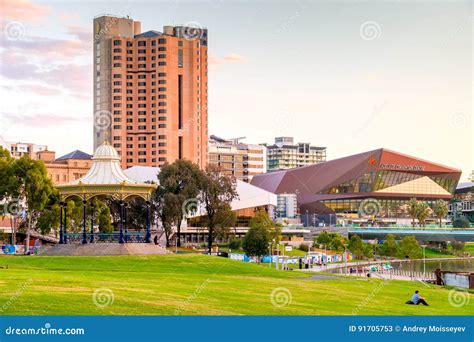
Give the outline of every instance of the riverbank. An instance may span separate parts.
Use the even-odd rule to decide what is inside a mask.
[[[295,271],[302,272],[322,272],[340,269],[350,268],[354,268],[366,266],[377,265],[388,263],[397,263],[420,262],[426,262],[441,261],[445,262],[448,260],[452,261],[459,260],[467,260],[474,261],[474,257],[454,257],[449,259],[440,257],[441,258],[436,258],[414,259],[413,260],[407,259],[402,259],[384,260],[362,261],[343,263],[332,264],[328,264],[325,266],[319,266],[315,265],[313,268],[307,269],[294,269]]]

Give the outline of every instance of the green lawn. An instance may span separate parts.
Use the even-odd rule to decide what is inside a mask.
[[[463,251],[467,253],[471,253],[471,255],[474,255],[474,243],[466,243],[464,246],[464,247]]]
[[[56,257],[18,256],[0,257],[0,266],[8,265],[8,269],[0,268],[0,314],[7,315],[158,315],[188,314],[195,315],[258,315],[262,314],[277,315],[350,315],[354,313],[365,315],[459,315],[474,313],[474,294],[460,293],[468,303],[460,307],[451,306],[448,301],[449,289],[427,286],[417,282],[390,281],[386,283],[377,279],[355,278],[341,278],[326,280],[303,280],[304,275],[295,271],[278,271],[264,266],[202,255],[168,255],[162,256],[85,257]],[[431,302],[429,307],[404,305],[417,288]],[[97,301],[110,299],[113,292],[113,302],[106,306],[94,305],[93,294],[99,288],[105,296],[99,296]],[[282,296],[276,296],[274,302],[289,301],[285,306],[272,305],[271,292],[279,292]]]
[[[454,255],[450,254],[446,254],[436,249],[428,248],[426,248],[425,251],[425,257],[428,258],[450,258],[455,257]]]

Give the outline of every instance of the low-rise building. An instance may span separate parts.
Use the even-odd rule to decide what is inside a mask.
[[[18,159],[25,155],[29,155],[31,159],[38,160],[37,153],[47,150],[47,145],[41,145],[32,143],[18,142],[9,142],[4,140],[3,137],[0,137],[0,146],[9,151],[12,157]]]
[[[65,184],[83,177],[89,170],[92,164],[92,156],[82,151],[77,150],[55,159],[55,152],[49,151],[43,151],[38,154],[38,160],[43,160],[45,164],[48,174],[55,185]]]
[[[225,173],[245,182],[250,182],[253,176],[259,174],[266,172],[266,163],[265,159],[266,153],[266,147],[262,145],[250,144],[239,142],[243,138],[231,139],[224,139],[214,135],[211,135],[209,141],[209,163],[221,167]]]

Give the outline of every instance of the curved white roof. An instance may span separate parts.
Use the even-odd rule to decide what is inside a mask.
[[[232,210],[237,210],[259,206],[270,205],[277,206],[277,195],[266,190],[240,180],[236,180],[236,190],[239,198],[234,199],[231,203]],[[148,181],[158,183],[157,176],[161,169],[157,167],[138,166],[134,166],[125,170],[126,175],[138,181],[144,182]],[[203,214],[204,210],[202,204],[198,204],[199,210],[194,216],[199,216]]]
[[[152,182],[158,184],[159,182],[157,176],[160,172],[160,168],[158,167],[140,166],[133,166],[129,168],[124,170],[124,174],[129,177],[137,181],[142,182]]]
[[[71,184],[119,184],[123,183],[132,184],[141,184],[125,175],[120,166],[120,157],[117,152],[112,146],[106,142],[97,148],[92,158],[93,162],[91,168],[85,176],[70,183]]]

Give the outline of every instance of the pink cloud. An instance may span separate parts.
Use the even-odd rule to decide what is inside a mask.
[[[28,0],[2,0],[0,6],[3,18],[11,20],[22,21],[27,21],[36,22],[44,20],[50,12],[50,6],[44,5],[36,4]]]
[[[244,62],[247,60],[244,57],[235,53],[230,53],[224,57],[224,60],[231,63],[238,62]]]
[[[239,63],[246,62],[246,58],[238,54],[234,53],[231,53],[221,58],[214,56],[210,56],[208,61],[210,66],[213,67],[224,64],[233,63]]]
[[[60,125],[64,125],[74,123],[82,123],[87,122],[92,120],[91,118],[87,117],[64,116],[60,115],[50,114],[39,114],[31,115],[8,113],[2,113],[2,120],[3,120],[12,125],[20,123],[20,121],[22,126],[33,127],[52,127]]]
[[[66,63],[54,66],[53,68],[45,69],[45,66],[32,63],[21,54],[13,52],[2,52],[0,56],[2,62],[0,68],[0,75],[10,80],[25,81],[34,81],[36,85],[30,84],[31,90],[41,95],[45,95],[50,92],[49,86],[55,88],[60,87],[75,94],[88,94],[92,92],[92,65],[82,65],[71,63]],[[38,88],[37,82],[41,82],[43,89]]]
[[[27,55],[38,55],[47,59],[56,58],[66,58],[71,59],[81,55],[86,55],[91,53],[92,48],[92,44],[80,39],[64,40],[66,39],[54,39],[30,36],[26,39],[12,40],[4,40],[2,43],[3,47],[8,50],[17,52],[21,52]],[[77,37],[84,38],[84,33],[77,31],[69,32]]]
[[[42,96],[55,96],[61,93],[61,91],[56,88],[52,88],[43,86],[38,84],[25,84],[27,85],[22,85],[18,87],[23,91],[31,92]]]
[[[68,12],[62,12],[59,14],[59,18],[62,22],[66,23],[70,23],[72,20],[76,20],[80,18],[79,14],[78,13]]]

